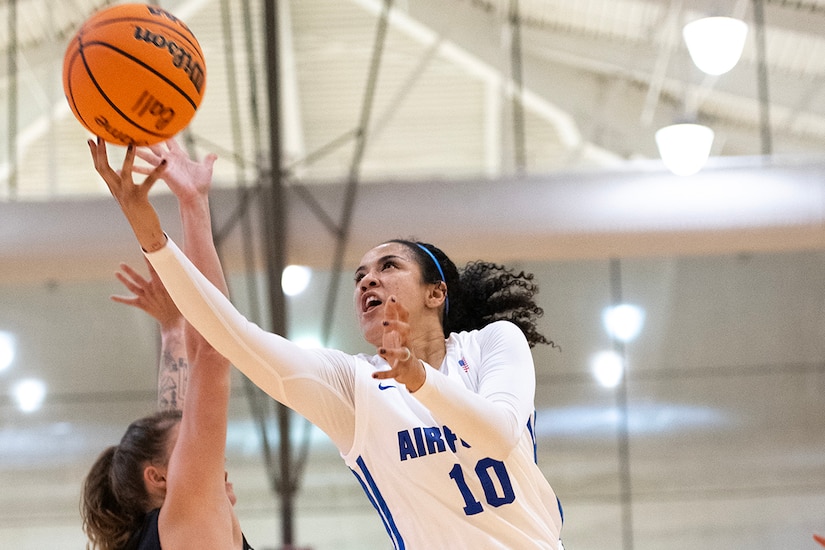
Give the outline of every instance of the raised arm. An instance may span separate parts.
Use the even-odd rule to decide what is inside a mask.
[[[229,362],[187,324],[184,329],[187,355],[191,363],[185,404],[177,441],[170,457],[166,482],[166,495],[158,520],[160,538],[164,548],[239,548],[242,534],[232,507],[234,503],[227,493],[224,465],[231,372]],[[104,179],[131,226],[142,248],[149,252],[164,249],[167,241],[156,212],[147,198],[149,190],[165,169],[168,161],[161,159],[156,167],[151,168],[143,183],[136,185],[133,179],[135,150],[129,146],[120,174],[109,166],[105,142],[88,142],[96,169]],[[222,273],[207,269],[211,283],[225,291],[226,287]]]
[[[522,332],[514,324],[504,321],[497,321],[480,330],[483,334],[480,352],[479,385],[476,393],[454,383],[438,370],[427,367],[427,382],[413,395],[432,412],[439,421],[448,425],[459,435],[466,434],[467,441],[478,449],[483,449],[490,457],[503,460],[517,444],[529,418],[534,410],[535,376],[532,355]]]
[[[157,380],[157,397],[159,410],[182,410],[184,404],[189,366],[187,358],[184,336],[185,320],[169,295],[151,264],[146,261],[149,273],[148,280],[128,265],[124,263],[120,264],[120,270],[115,274],[118,280],[132,293],[128,296],[120,295],[110,296],[113,301],[141,309],[155,319],[158,323],[161,340],[161,346]]]
[[[209,199],[215,155],[209,154],[200,162],[191,159],[184,149],[174,139],[161,144],[138,149],[135,154],[147,163],[148,167],[136,166],[135,171],[149,176],[161,166],[165,166],[161,177],[175,195],[178,201],[183,231],[183,251],[199,271],[224,294],[228,296],[228,289],[215,245],[212,233]]]
[[[163,248],[167,240],[156,211],[148,199],[149,192],[165,169],[165,162],[163,162],[149,173],[141,184],[136,184],[132,174],[135,156],[135,147],[129,145],[120,174],[110,166],[105,142],[100,137],[95,140],[87,140],[96,170],[104,180],[113,196],[120,206],[142,249],[146,252],[153,252]]]
[[[165,236],[156,212],[148,200],[148,189],[159,177],[168,178],[165,169],[173,166],[174,145],[156,147],[149,154],[142,150],[141,155],[151,166],[133,170],[147,174],[144,182],[136,185],[132,175],[135,152],[128,150],[121,173],[109,168],[104,142],[90,142],[89,146],[97,169],[120,206],[140,243],[184,317],[219,351],[258,386],[272,397],[303,415],[327,433],[341,449],[348,449],[354,433],[353,387],[354,358],[342,353],[324,353],[305,350],[281,336],[266,331],[244,318],[226,297],[224,290],[212,283],[204,273],[219,265],[212,240],[206,191],[193,177],[182,170],[168,177],[172,187],[180,183],[187,184],[186,188],[176,190],[179,199],[187,247],[202,266],[202,271]],[[200,163],[193,163],[211,171],[211,157]]]
[[[231,504],[225,496],[224,483],[214,483],[224,471],[226,431],[231,381],[229,362],[214,349],[188,322],[185,331],[187,352],[193,363],[191,389],[192,399],[184,413],[179,442],[179,451],[173,460],[179,461],[181,473],[175,487],[178,498],[173,508],[160,520],[182,540],[192,540],[193,534],[179,527],[181,517],[201,517],[200,522],[210,522],[210,514],[200,503],[201,494],[210,492],[224,506]],[[158,166],[165,165],[162,177],[178,200],[184,236],[184,251],[197,268],[223,295],[228,296],[228,289],[212,236],[209,200],[214,155],[208,155],[202,163],[192,160],[174,140],[162,144],[139,149],[136,155],[149,164],[148,168],[137,167],[135,171],[150,174]],[[231,529],[237,529],[237,521]],[[220,529],[230,528],[224,524]]]

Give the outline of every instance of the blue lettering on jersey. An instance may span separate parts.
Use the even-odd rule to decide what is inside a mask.
[[[447,426],[444,426],[444,438],[451,451],[454,453],[456,452],[456,447],[455,443],[458,438]]]
[[[425,456],[427,453],[424,445],[424,441],[421,428],[417,427],[413,429],[413,435],[416,446],[417,451],[419,456]]]
[[[403,461],[409,458],[417,458],[418,455],[412,442],[409,432],[405,430],[398,432],[398,437],[400,456],[400,460]]]
[[[445,444],[441,437],[441,431],[436,427],[431,427],[429,428],[424,428],[423,431],[427,447],[427,453],[432,454],[438,452],[445,452]]]
[[[401,461],[422,457],[427,455],[445,452],[449,448],[450,452],[456,453],[456,441],[460,440],[463,447],[470,448],[469,444],[457,437],[446,425],[441,428],[437,427],[417,427],[410,430],[403,430],[398,432],[399,457]]]

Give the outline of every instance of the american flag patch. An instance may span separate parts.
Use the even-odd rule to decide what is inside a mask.
[[[464,372],[466,373],[468,372],[470,367],[466,360],[462,357],[458,362]]]

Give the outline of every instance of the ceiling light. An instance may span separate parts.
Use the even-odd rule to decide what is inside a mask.
[[[24,379],[15,384],[13,388],[13,395],[20,410],[25,413],[33,412],[41,408],[46,394],[46,386],[40,379]]]
[[[10,366],[14,360],[16,347],[14,338],[11,333],[4,331],[0,331],[0,371],[4,370]]]
[[[689,23],[683,28],[683,35],[690,55],[697,67],[704,72],[711,75],[720,75],[726,73],[734,67],[741,56],[748,30],[748,26],[744,21],[729,17],[716,16],[696,20]]]
[[[709,156],[714,137],[713,130],[703,125],[692,123],[677,123],[660,129],[654,134],[661,158],[666,167],[676,175],[685,176],[695,174],[703,167]]]
[[[603,351],[594,356],[591,364],[593,374],[600,385],[606,388],[611,388],[616,387],[622,378],[624,367],[623,360],[619,354],[614,351]]]
[[[612,337],[623,342],[629,342],[636,338],[640,332],[644,322],[645,313],[643,309],[637,306],[629,304],[621,304],[605,308],[602,315],[602,319],[607,333]]]
[[[312,274],[311,269],[305,266],[289,265],[282,272],[281,284],[284,293],[289,296],[294,296],[303,292],[307,287],[311,279]]]

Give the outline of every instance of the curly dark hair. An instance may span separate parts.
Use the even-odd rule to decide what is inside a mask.
[[[475,330],[499,320],[511,321],[522,330],[531,348],[538,344],[546,344],[557,347],[553,341],[547,338],[536,329],[537,320],[545,313],[534,301],[534,296],[539,290],[533,274],[514,270],[498,264],[479,260],[468,262],[460,271],[444,252],[432,244],[406,239],[394,239],[387,241],[404,245],[410,250],[421,269],[424,282],[437,283],[443,280],[448,290],[442,323],[445,339],[452,332]]]

